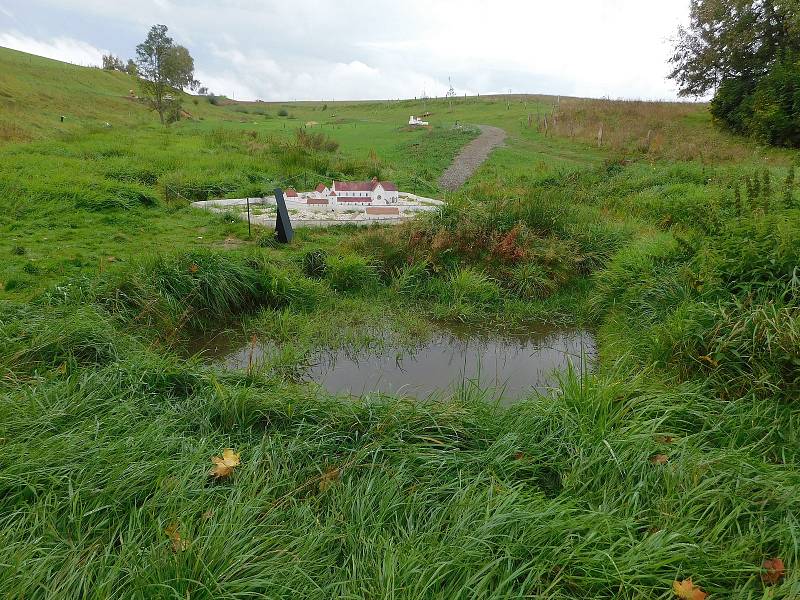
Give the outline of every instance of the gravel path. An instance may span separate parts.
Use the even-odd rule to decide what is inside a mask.
[[[504,130],[493,126],[478,125],[482,132],[480,136],[471,142],[461,150],[452,163],[439,179],[439,185],[443,190],[454,191],[466,182],[480,165],[485,161],[492,150],[502,144],[507,134]]]

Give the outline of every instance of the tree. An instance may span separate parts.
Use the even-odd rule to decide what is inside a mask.
[[[103,54],[102,59],[102,68],[105,70],[112,70],[125,71],[125,67],[120,58],[113,55],[114,54],[109,53],[108,55]]]
[[[136,64],[132,59],[128,59],[125,70],[130,76],[134,77],[138,77],[138,69]]]
[[[164,25],[154,25],[150,30],[145,41],[137,46],[136,51],[137,56],[136,63],[143,96],[158,114],[162,123],[178,119],[180,114],[181,93],[187,88],[194,89],[199,83],[194,78],[194,61],[186,47],[175,44],[167,34],[168,28]]]
[[[691,0],[689,28],[679,27],[674,55],[669,61],[675,66],[669,76],[678,83],[682,96],[700,96],[717,88],[723,81],[733,79],[756,79],[764,75],[775,61],[787,52],[800,50],[800,0]]]
[[[448,79],[450,86],[448,91],[446,94],[447,99],[448,97],[449,108],[452,112],[452,102],[453,98],[457,95],[452,85],[450,78],[448,78]]]
[[[670,61],[674,67],[669,77],[677,81],[681,96],[701,96],[714,91],[711,112],[717,122],[736,132],[751,135],[773,144],[796,145],[800,143],[800,27],[800,0],[691,0],[689,27],[679,29],[674,54]]]

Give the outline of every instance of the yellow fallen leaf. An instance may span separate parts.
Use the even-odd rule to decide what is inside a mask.
[[[233,471],[235,467],[240,465],[240,455],[230,448],[227,448],[223,451],[222,456],[214,456],[210,459],[214,465],[209,474],[217,478],[222,477],[228,477]]]
[[[324,473],[321,477],[318,486],[320,492],[323,492],[330,488],[341,476],[341,470],[337,468],[331,468]]]
[[[666,454],[656,454],[649,459],[652,464],[664,465],[668,462],[669,458]]]
[[[178,530],[178,524],[171,524],[164,529],[172,544],[173,551],[177,553],[186,550],[188,546],[188,541],[182,538]]]
[[[719,362],[710,356],[708,355],[704,355],[699,357],[699,361],[700,360],[711,366],[715,368],[719,366]]]
[[[681,581],[673,581],[673,591],[677,597],[683,600],[704,600],[708,594],[704,592],[701,588],[694,585],[691,578]]]

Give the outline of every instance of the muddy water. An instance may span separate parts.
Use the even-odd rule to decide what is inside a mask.
[[[521,335],[504,335],[460,329],[441,329],[425,341],[412,348],[387,347],[382,349],[357,352],[350,350],[316,352],[311,358],[310,364],[300,370],[302,380],[319,384],[333,394],[360,395],[373,392],[421,398],[444,395],[465,388],[485,389],[490,397],[511,401],[527,396],[534,390],[544,392],[558,385],[558,374],[571,366],[579,374],[590,369],[595,355],[595,342],[588,331],[541,329]],[[242,369],[269,359],[280,350],[276,345],[245,343],[238,347],[231,347],[231,339],[219,339],[205,344],[204,355],[218,366],[231,369]]]

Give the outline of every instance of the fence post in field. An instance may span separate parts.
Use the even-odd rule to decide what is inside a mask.
[[[603,126],[601,123],[598,133],[597,137],[598,143],[598,147],[602,147],[603,139]]]
[[[250,200],[248,196],[246,199],[247,212],[248,228],[248,239],[251,239],[251,221]]]

